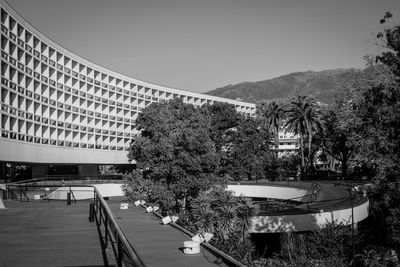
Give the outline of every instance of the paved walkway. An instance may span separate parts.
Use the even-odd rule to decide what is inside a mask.
[[[343,186],[337,185],[333,182],[330,181],[326,182],[322,182],[318,181],[314,183],[317,183],[320,189],[316,197],[313,201],[314,202],[309,204],[309,208],[315,210],[319,210],[332,211],[351,207],[352,203],[352,200],[349,193],[348,188]],[[305,204],[298,206],[307,210],[308,206]]]
[[[137,207],[132,203],[129,204],[129,209],[125,210],[119,209],[121,202],[127,202],[120,198],[111,198],[108,203],[113,213],[114,213],[127,236],[147,266],[162,267],[168,266],[183,267],[224,266],[224,264],[217,264],[217,258],[205,249],[201,247],[201,253],[196,255],[186,255],[182,253],[183,242],[191,239],[180,231],[169,225],[163,225],[160,219],[153,214],[148,214],[142,207]]]
[[[23,267],[70,266],[104,266],[103,257],[97,230],[96,224],[88,221],[89,202],[79,202],[68,206],[65,201],[43,201],[19,202],[12,200],[3,200],[6,209],[0,209],[0,267]]]

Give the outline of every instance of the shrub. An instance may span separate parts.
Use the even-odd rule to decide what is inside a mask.
[[[233,196],[232,192],[227,191],[222,187],[215,187],[207,191],[202,191],[196,199],[192,199],[190,211],[189,220],[194,225],[196,230],[201,233],[206,232],[214,233],[214,237],[211,242],[216,247],[240,261],[247,264],[251,262],[254,251],[254,247],[251,241],[249,233],[251,225],[251,219],[254,215],[256,211],[256,206],[247,198]]]
[[[173,193],[169,190],[160,182],[156,182],[149,179],[145,179],[140,171],[136,170],[130,175],[125,178],[125,182],[123,188],[125,194],[129,199],[133,201],[138,200],[144,200],[149,203],[158,205],[160,207],[161,213],[165,214],[173,212],[174,207],[176,206],[176,202]]]

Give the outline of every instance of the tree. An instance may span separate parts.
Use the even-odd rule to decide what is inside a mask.
[[[125,177],[125,183],[123,187],[126,197],[133,201],[139,200],[143,200],[151,204],[158,205],[160,209],[161,213],[166,214],[173,211],[175,204],[173,191],[166,190],[165,185],[158,181],[143,178],[143,173],[138,170],[133,170],[132,173]]]
[[[223,147],[227,144],[231,142],[231,134],[238,125],[240,121],[242,115],[237,112],[234,105],[227,103],[218,102],[211,105],[203,105],[201,108],[207,116],[209,116],[211,119],[210,125],[211,137],[215,145],[217,153],[220,153]]]
[[[250,263],[254,251],[254,247],[251,241],[249,231],[252,224],[252,217],[256,214],[257,210],[256,206],[249,199],[242,197],[237,197],[233,196],[232,192],[224,190],[224,188],[215,187],[210,190],[200,192],[199,196],[191,202],[191,211],[190,218],[196,226],[198,232],[202,233],[206,232],[213,233],[214,237],[211,241],[212,244],[236,259],[246,264]]]
[[[275,149],[279,149],[279,131],[281,124],[282,119],[284,112],[283,108],[278,105],[274,100],[273,102],[267,103],[269,104],[264,103],[258,108],[258,112],[260,116],[264,119],[264,122],[269,129],[273,133],[275,142]]]
[[[260,177],[265,177],[266,170],[268,172],[269,163],[275,155],[271,150],[271,136],[269,130],[259,125],[254,117],[243,117],[237,127],[231,143],[226,147],[227,151],[227,165],[228,173],[236,179],[241,179],[242,176],[246,176],[248,180],[252,180],[252,176],[258,179]]]
[[[283,153],[277,160],[279,177],[284,179],[290,177],[295,177],[297,173],[298,169],[298,167],[300,164],[300,158],[298,153]]]
[[[338,115],[342,129],[350,132],[349,141],[354,148],[354,156],[359,165],[368,165],[374,184],[369,193],[370,203],[370,217],[362,223],[365,243],[369,246],[373,244],[382,248],[393,247],[399,254],[400,250],[400,241],[398,237],[400,226],[400,215],[399,211],[400,199],[400,91],[400,25],[391,26],[387,23],[392,16],[387,12],[381,22],[384,26],[383,30],[377,36],[383,50],[381,54],[372,59],[368,58],[369,67],[357,77],[353,84],[353,88],[348,92],[351,97],[344,103],[344,107]]]
[[[181,201],[183,207],[185,207],[187,196],[196,196],[198,191],[209,187],[215,180],[214,172],[218,164],[219,158],[209,132],[210,124],[210,117],[204,115],[200,109],[194,107],[193,105],[185,104],[179,99],[175,99],[167,102],[155,103],[145,108],[138,118],[136,124],[140,134],[134,138],[130,148],[129,159],[136,159],[138,168],[142,169],[146,178],[163,183],[167,189],[172,191],[177,199]]]
[[[305,157],[305,138],[308,137],[308,164],[310,167],[312,163],[310,161],[312,140],[313,136],[316,132],[321,130],[321,125],[320,123],[318,106],[314,100],[308,97],[304,96],[298,96],[297,99],[292,100],[288,108],[285,112],[286,116],[285,130],[288,132],[292,132],[300,136],[301,162],[301,177],[304,178],[307,172],[307,167]]]
[[[322,122],[324,131],[318,133],[316,138],[320,140],[322,152],[328,155],[341,163],[341,172],[343,177],[346,178],[347,176],[348,164],[350,160],[353,157],[354,147],[349,140],[349,136],[351,133],[346,129],[340,127],[340,122],[337,114],[340,112],[340,101],[337,101],[336,105],[330,108],[325,110],[322,117]]]
[[[351,249],[350,228],[346,227],[342,225],[338,225],[333,223],[334,224],[328,224],[325,228],[316,230],[310,233],[281,233],[281,244],[282,242],[281,255],[293,266],[344,266],[348,266],[349,252]]]
[[[201,107],[201,109],[205,115],[210,117],[210,132],[211,138],[214,143],[216,151],[219,155],[220,159],[217,172],[222,176],[226,174],[227,170],[227,156],[228,148],[232,142],[236,132],[237,127],[242,119],[243,115],[239,114],[236,110],[234,105],[226,103],[221,103],[219,102],[212,105],[205,105]]]

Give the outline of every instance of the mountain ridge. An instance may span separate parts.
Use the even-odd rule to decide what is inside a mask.
[[[257,104],[266,101],[275,101],[285,99],[289,99],[298,95],[312,95],[317,100],[328,104],[333,102],[337,90],[341,83],[352,73],[360,70],[352,68],[347,69],[343,68],[337,68],[339,69],[334,69],[318,71],[310,71],[312,70],[291,73],[270,79],[260,81],[252,82],[247,81],[235,84],[231,84],[226,86],[217,88],[206,93],[206,94],[233,99],[240,99],[240,100]]]

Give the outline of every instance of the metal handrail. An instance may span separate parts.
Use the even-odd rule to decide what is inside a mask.
[[[104,236],[101,236],[104,242],[105,247],[109,246],[108,245],[108,240],[111,243],[115,258],[116,258],[118,267],[125,266],[143,267],[146,266],[144,262],[141,258],[138,253],[128,239],[122,228],[116,219],[108,205],[99,192],[95,187],[94,189],[94,215],[98,229],[101,230],[100,228],[103,223],[104,227]]]
[[[27,202],[31,201],[30,200],[28,196],[27,196],[25,192],[22,188],[22,186],[18,185],[13,185],[14,188],[18,189],[19,194],[19,198],[20,202],[24,201],[23,200],[23,195]],[[16,199],[18,199],[17,195],[16,194],[12,188],[11,189],[9,185],[6,185],[6,188],[5,199],[10,198],[10,196],[11,194],[11,198]]]
[[[22,196],[23,194],[28,203],[30,200],[28,196],[27,196],[24,190],[19,189],[20,195],[20,202],[22,202]]]
[[[76,203],[76,198],[73,191],[72,190],[70,185],[69,187],[69,191],[73,198],[74,199],[74,203]]]
[[[8,194],[14,194],[15,196],[15,192],[13,192],[13,189],[18,189],[19,192],[23,194],[27,200],[28,201],[30,201],[29,197],[26,195],[24,190],[23,189],[27,190],[27,188],[33,188],[52,187],[66,187],[69,189],[67,189],[71,194],[72,198],[73,197],[75,204],[77,200],[72,189],[72,187],[81,187],[96,188],[92,185],[83,184],[69,185],[51,185],[45,184],[47,185],[30,184],[12,183],[8,183],[10,184],[6,184],[6,190]],[[51,200],[50,199],[46,197],[45,199]],[[30,182],[35,179],[31,179]]]
[[[35,178],[31,178],[33,179],[29,179],[20,181],[7,183],[6,185],[14,185],[25,184],[29,182],[34,182],[39,180],[41,179]]]

